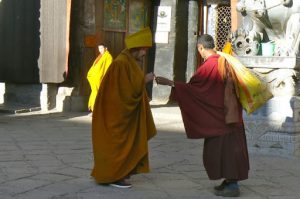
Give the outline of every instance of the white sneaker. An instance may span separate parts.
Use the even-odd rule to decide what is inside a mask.
[[[131,188],[132,186],[132,185],[124,180],[120,180],[122,181],[118,181],[110,184],[110,186],[116,187],[119,188]]]

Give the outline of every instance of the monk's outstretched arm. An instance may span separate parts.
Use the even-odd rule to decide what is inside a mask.
[[[174,81],[171,80],[167,78],[161,76],[157,76],[155,79],[157,83],[158,84],[162,85],[166,85],[174,87]]]

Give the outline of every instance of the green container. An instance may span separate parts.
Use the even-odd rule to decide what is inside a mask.
[[[273,42],[268,42],[266,43],[261,43],[262,55],[263,56],[273,56],[274,54],[275,47],[275,43]]]

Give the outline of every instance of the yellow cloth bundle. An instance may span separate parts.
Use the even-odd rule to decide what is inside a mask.
[[[268,100],[272,98],[273,96],[268,87],[267,83],[264,82],[255,75],[247,68],[236,58],[228,54],[221,52],[216,52],[220,55],[225,58],[228,63],[230,67],[230,71],[234,79],[235,87],[238,88],[238,93],[237,95],[241,104],[248,114],[250,114],[265,104]],[[220,75],[224,78],[224,69],[219,68]]]
[[[222,52],[232,55],[233,52],[231,43],[230,42],[226,42],[223,48]]]

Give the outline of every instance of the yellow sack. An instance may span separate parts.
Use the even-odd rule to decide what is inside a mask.
[[[261,80],[247,68],[236,58],[228,54],[221,52],[216,52],[220,55],[223,56],[233,69],[234,75],[236,77],[237,81],[236,81],[238,85],[237,85],[239,97],[239,100],[244,109],[246,110],[247,114],[250,114],[259,108],[263,105],[270,99],[274,96],[273,95],[268,88],[267,83],[266,83]]]

